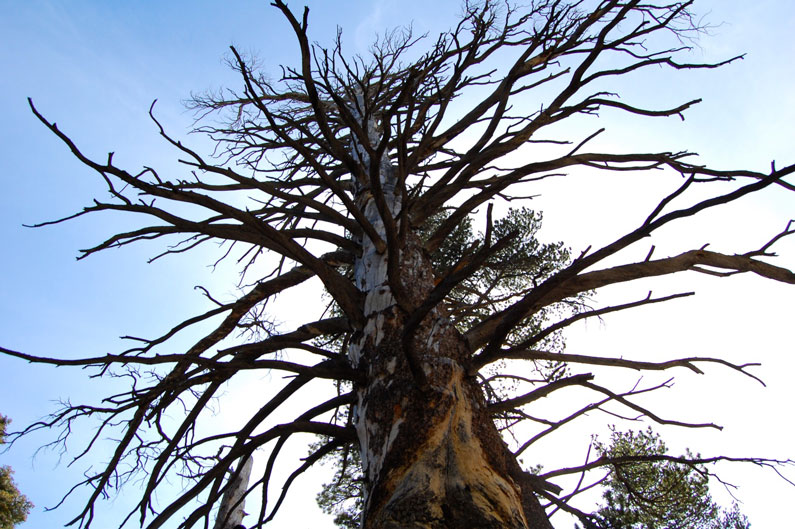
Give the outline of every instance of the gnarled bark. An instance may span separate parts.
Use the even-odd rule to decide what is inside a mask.
[[[463,338],[448,319],[435,308],[410,337],[404,338],[407,316],[395,303],[384,276],[380,283],[373,283],[372,296],[392,303],[369,313],[367,324],[354,349],[359,358],[366,358],[367,384],[359,388],[356,418],[367,492],[363,528],[401,528],[446,529],[463,527],[510,528],[551,527],[527,483],[521,483],[523,472],[509,454],[491,418],[481,389],[474,378],[467,375],[467,363],[471,354]],[[420,302],[433,288],[432,270],[417,245],[409,244],[402,251],[401,282],[414,302]],[[417,379],[409,366],[407,344],[425,377]]]
[[[524,473],[510,454],[490,417],[482,390],[467,369],[472,353],[464,339],[440,308],[426,305],[436,285],[433,267],[415,234],[406,233],[398,250],[394,245],[397,227],[388,223],[400,214],[401,198],[395,194],[394,169],[387,161],[371,165],[370,181],[382,189],[383,202],[379,204],[367,188],[358,191],[357,203],[382,240],[390,241],[389,254],[380,251],[372,240],[362,236],[362,254],[354,263],[355,284],[365,294],[365,327],[355,336],[349,351],[352,366],[366,372],[366,382],[358,386],[354,418],[360,447],[366,494],[363,529],[403,529],[506,528],[510,529],[551,528],[543,509],[521,478]],[[367,163],[369,156],[355,142],[351,150]],[[376,125],[372,119],[364,126],[371,134]],[[412,317],[418,309],[420,321]]]

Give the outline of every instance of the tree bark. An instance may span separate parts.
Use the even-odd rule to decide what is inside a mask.
[[[229,479],[233,479],[223,497],[214,525],[214,529],[236,529],[241,526],[245,513],[244,509],[245,503],[245,495],[247,491],[253,462],[253,458],[249,457],[244,461],[237,463],[243,465],[239,474]]]
[[[363,524],[364,529],[399,528],[447,529],[458,528],[547,528],[551,527],[535,496],[521,477],[525,475],[508,451],[491,418],[482,391],[474,378],[467,375],[467,364],[471,354],[463,338],[448,319],[436,309],[425,318],[408,341],[426,378],[424,388],[413,374],[407,360],[405,332],[407,316],[395,303],[385,279],[379,283],[373,282],[368,297],[367,325],[352,347],[352,356],[367,373],[367,384],[359,388],[355,420],[360,444],[367,491]],[[418,244],[408,244],[401,252],[401,282],[416,306],[434,288],[431,269]]]
[[[362,237],[363,252],[354,263],[355,284],[365,295],[365,327],[354,335],[348,354],[352,365],[365,373],[367,382],[358,386],[354,420],[360,446],[366,493],[362,524],[363,529],[453,529],[458,528],[551,529],[550,522],[492,421],[482,390],[467,369],[472,353],[464,338],[437,306],[419,324],[406,327],[411,315],[407,307],[419,307],[434,288],[434,270],[417,237],[410,231],[397,249],[392,245],[381,253],[367,236]],[[388,240],[383,218],[370,188],[358,189],[356,203],[383,240]],[[401,197],[394,194],[394,168],[383,163],[379,173],[381,188],[390,215],[399,219]],[[389,252],[397,252],[399,279],[389,278]],[[354,143],[353,150],[368,167],[366,154]],[[391,285],[400,287],[401,307]]]

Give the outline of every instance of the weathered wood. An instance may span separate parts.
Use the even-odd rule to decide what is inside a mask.
[[[246,513],[244,512],[245,500],[245,494],[247,490],[253,462],[253,458],[249,457],[242,464],[242,468],[237,476],[234,476],[233,480],[223,497],[214,525],[214,529],[238,529],[242,527],[242,521]]]
[[[357,203],[382,240],[390,241],[386,251],[380,252],[374,242],[363,236],[361,242],[363,250],[354,263],[354,281],[365,297],[363,330],[355,335],[349,350],[352,366],[366,371],[366,381],[358,386],[354,419],[361,451],[366,494],[362,528],[367,529],[426,529],[485,528],[506,529],[551,528],[546,516],[515,461],[511,457],[490,416],[480,385],[466,371],[472,353],[463,337],[439,307],[424,306],[435,286],[434,270],[415,234],[395,239],[383,217],[400,218],[401,197],[394,192],[396,168],[387,163],[371,164],[367,154],[354,140],[351,152],[373,170],[367,175],[381,185],[359,186]],[[406,307],[421,307],[425,314],[419,324],[413,321]],[[377,127],[372,119],[362,127],[369,134]],[[398,260],[396,267],[389,267],[389,258]]]

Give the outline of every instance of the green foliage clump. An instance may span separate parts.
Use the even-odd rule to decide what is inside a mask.
[[[29,512],[33,505],[25,496],[21,494],[12,478],[13,470],[7,466],[2,466],[0,469],[0,529],[13,529],[14,526],[25,521]],[[0,445],[5,443],[6,428],[10,420],[0,414]]]
[[[699,457],[687,450],[685,455],[677,458],[661,459],[657,456],[667,456],[668,449],[658,435],[649,428],[644,431],[619,432],[613,428],[609,443],[594,442],[599,456],[615,461],[611,465],[611,471],[604,483],[603,502],[596,514],[597,526],[606,529],[748,529],[751,525],[735,504],[731,511],[722,510],[713,500],[709,492],[709,475],[703,466],[686,462]]]
[[[359,529],[364,495],[361,478],[362,474],[360,454],[356,448],[348,445],[326,456],[326,459],[331,461],[336,470],[332,481],[323,485],[321,492],[316,497],[316,502],[324,513],[334,516],[334,524],[341,529]]]
[[[568,249],[561,243],[542,243],[536,238],[542,223],[542,213],[525,208],[510,208],[504,217],[494,222],[491,236],[493,242],[510,236],[508,244],[489,258],[484,265],[454,288],[447,301],[451,316],[460,328],[467,329],[519,299],[552,274],[568,264],[570,256]],[[430,257],[437,277],[444,277],[453,267],[467,262],[467,251],[483,239],[483,234],[476,235],[473,230],[471,217],[466,217],[449,235]],[[539,313],[530,318],[510,336],[511,341],[519,341],[539,331],[541,323],[546,319],[546,314]],[[431,232],[446,219],[446,215],[438,215],[431,218],[421,232]]]
[[[506,237],[510,240],[503,248],[489,257],[482,267],[465,279],[451,291],[445,301],[448,316],[463,333],[493,314],[513,304],[554,273],[565,267],[570,261],[570,251],[562,242],[542,243],[537,236],[543,221],[542,213],[523,207],[509,209],[503,217],[494,221],[491,235],[492,243]],[[472,217],[465,217],[447,237],[430,257],[437,278],[442,278],[455,267],[464,265],[473,248],[482,243],[485,235],[474,231]],[[518,344],[540,333],[546,321],[555,313],[579,311],[583,307],[581,299],[571,299],[542,309],[527,318],[506,337],[506,344]],[[550,381],[567,375],[567,366],[559,362],[549,361],[536,361],[533,368],[544,380]],[[555,331],[531,346],[553,352],[562,352],[565,346],[562,335]],[[421,237],[431,235],[449,216],[444,212],[430,218],[419,232]],[[484,389],[489,394],[512,389],[489,383]],[[500,364],[492,368],[490,375],[498,373],[504,367]],[[505,379],[497,377],[504,384]]]

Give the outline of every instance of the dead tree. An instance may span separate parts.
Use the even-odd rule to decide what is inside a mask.
[[[253,458],[247,458],[242,464],[242,469],[236,474],[236,478],[230,481],[227,486],[217,514],[214,529],[237,529],[241,524],[245,515],[244,506],[246,493],[253,464]]]
[[[562,353],[555,345],[558,334],[573,322],[689,295],[648,296],[616,306],[592,308],[583,303],[583,295],[619,283],[688,271],[726,276],[744,272],[795,285],[794,273],[768,262],[774,242],[793,233],[791,225],[759,247],[728,255],[703,248],[621,264],[604,264],[624,248],[642,243],[659,229],[769,187],[792,192],[794,165],[766,170],[717,170],[699,164],[690,152],[590,152],[589,145],[604,129],[564,141],[549,130],[552,125],[609,109],[647,119],[682,116],[698,99],[668,109],[617,98],[623,77],[660,67],[673,71],[720,67],[739,57],[716,64],[687,63],[688,41],[699,33],[687,1],[604,0],[591,2],[535,0],[517,6],[492,0],[466,3],[456,27],[432,41],[401,29],[376,42],[369,57],[346,57],[338,40],[326,49],[310,43],[308,8],[300,16],[274,0],[297,37],[301,62],[284,67],[277,81],[255,70],[246,58],[232,48],[233,63],[243,82],[239,92],[196,98],[196,107],[214,116],[199,128],[217,143],[216,156],[204,155],[172,137],[150,112],[164,139],[173,145],[185,167],[185,174],[165,175],[150,167],[134,172],[84,155],[75,140],[31,104],[34,114],[88,167],[105,180],[111,199],[98,200],[73,216],[108,210],[138,215],[142,225],[83,251],[83,256],[145,240],[178,238],[163,254],[182,253],[212,241],[225,244],[224,258],[237,258],[243,275],[241,294],[234,302],[215,301],[211,309],[182,321],[157,339],[142,339],[120,354],[66,361],[2,350],[6,355],[58,365],[96,366],[104,373],[128,369],[136,383],[98,405],[70,406],[27,429],[67,428],[82,418],[100,418],[95,440],[113,430],[119,440],[106,466],[85,476],[91,497],[74,522],[88,528],[99,499],[120,481],[143,477],[137,513],[141,526],[155,529],[180,516],[180,528],[208,526],[225,491],[238,480],[239,462],[263,453],[268,463],[249,483],[248,501],[260,505],[252,526],[260,527],[273,517],[294,479],[325,455],[352,445],[361,453],[365,493],[363,528],[549,528],[547,507],[563,509],[587,520],[554,479],[612,464],[601,459],[535,476],[521,467],[516,457],[534,442],[592,410],[625,408],[659,423],[712,428],[663,418],[638,403],[637,397],[667,383],[620,393],[587,371],[592,365],[655,372],[682,367],[701,374],[703,364],[718,364],[750,376],[748,367],[709,357],[678,358],[663,362]],[[640,179],[678,172],[682,185],[662,198],[640,225],[606,245],[569,257],[561,246],[540,246],[526,228],[534,216],[519,208],[498,221],[492,207],[532,194],[534,182],[574,170],[590,171],[594,178],[615,171],[633,171]],[[210,404],[238,374],[264,369],[291,377],[238,431],[202,433],[195,426]],[[265,323],[270,301],[314,277],[327,292],[328,310],[318,319],[285,331]],[[319,435],[325,442],[297,466],[274,502],[271,475],[285,443],[302,432]],[[573,386],[595,395],[570,416],[554,422],[533,416],[532,407],[539,398],[563,394]],[[186,350],[161,352],[174,336],[211,321],[214,328]],[[159,509],[152,498],[174,474],[188,478],[188,486]],[[539,433],[510,446],[503,435],[523,420],[536,420]],[[316,379],[328,381],[332,397],[308,402],[300,390]],[[678,199],[712,186],[712,196],[680,208]],[[306,408],[288,421],[271,419],[300,401]]]

